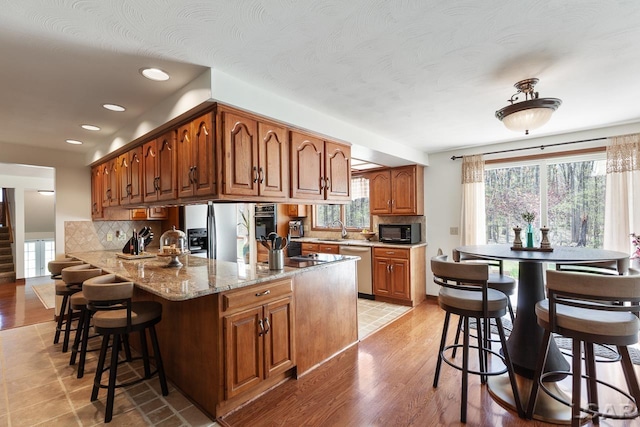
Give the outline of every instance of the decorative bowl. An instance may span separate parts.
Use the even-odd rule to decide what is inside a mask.
[[[376,234],[375,232],[361,232],[361,235],[365,237],[366,239],[366,240],[370,241]]]

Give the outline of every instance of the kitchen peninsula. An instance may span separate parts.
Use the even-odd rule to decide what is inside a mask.
[[[355,257],[336,257],[335,261],[298,268],[286,266],[283,270],[271,271],[266,264],[248,264],[218,261],[186,255],[181,257],[182,268],[166,268],[167,259],[152,258],[129,260],[118,258],[115,251],[97,251],[67,254],[136,284],[134,299],[159,301],[163,306],[163,319],[157,327],[166,374],[179,389],[213,418],[220,417],[288,378],[300,376],[357,342],[357,298]]]

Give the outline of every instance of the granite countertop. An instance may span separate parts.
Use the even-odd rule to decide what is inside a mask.
[[[183,263],[182,267],[166,267],[169,259],[156,257],[131,260],[124,259],[117,256],[118,251],[95,251],[91,252],[72,252],[67,255],[101,268],[107,273],[112,273],[125,280],[133,281],[137,287],[168,300],[177,301],[192,299],[203,296],[292,276],[314,269],[323,269],[336,263],[354,261],[359,258],[346,256],[341,260],[301,268],[285,266],[283,270],[269,270],[268,265],[260,263],[254,264],[249,264],[212,260],[191,255],[180,256],[179,260]]]
[[[335,244],[337,245],[356,246],[378,247],[391,248],[403,248],[407,249],[420,247],[423,246],[427,246],[427,242],[423,242],[412,244],[398,244],[375,241],[370,241],[363,239],[339,239],[333,238],[311,237],[294,238],[290,239],[295,242],[310,243]]]

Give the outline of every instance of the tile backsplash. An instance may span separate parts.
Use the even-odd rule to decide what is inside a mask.
[[[154,237],[149,247],[158,249],[160,238],[163,232],[160,221],[65,221],[65,252],[72,252],[122,249],[132,234],[134,229],[139,230],[146,226],[151,227]],[[117,236],[122,234],[126,236],[125,240],[119,240]],[[108,235],[112,235],[112,240],[108,241]]]

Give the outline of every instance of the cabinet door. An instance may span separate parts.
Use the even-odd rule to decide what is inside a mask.
[[[416,201],[416,189],[415,170],[412,166],[405,168],[401,168],[393,169],[391,177],[392,189],[391,191],[392,195],[391,212],[395,214],[405,214],[407,215],[416,214],[417,210]]]
[[[263,307],[259,306],[223,318],[224,337],[225,377],[225,398],[228,399],[249,389],[261,382],[264,377],[263,335],[260,325],[263,324]]]
[[[108,178],[109,180],[109,187],[110,192],[109,197],[109,206],[119,206],[119,174],[118,157],[110,160],[108,164],[109,172]]]
[[[215,158],[214,153],[215,151],[213,125],[213,113],[207,113],[192,122],[194,157],[193,163],[194,167],[194,171],[193,175],[194,181],[194,192],[196,196],[213,195],[217,193],[215,182]]]
[[[160,137],[156,140],[158,153],[157,160],[158,158],[158,200],[174,200],[177,196],[176,188],[177,184],[176,175],[176,130],[171,130]]]
[[[289,191],[289,144],[287,138],[287,133],[285,128],[268,122],[258,122],[259,162],[258,169],[259,183],[259,194],[263,196],[268,196],[271,198],[284,198],[288,197]]]
[[[306,211],[306,205],[288,204],[287,207],[287,216],[296,218],[297,217],[305,217],[307,216]]]
[[[190,197],[194,195],[194,169],[195,165],[194,156],[195,152],[194,143],[192,136],[192,124],[190,123],[181,126],[178,130],[177,143],[177,187],[178,197]]]
[[[384,258],[374,257],[373,264],[374,262],[373,271],[374,281],[373,286],[374,294],[377,295],[391,297],[392,292],[389,275],[389,266],[388,259]]]
[[[390,171],[386,170],[369,174],[370,213],[377,215],[380,214],[386,214],[390,213],[391,201],[391,176]]]
[[[148,219],[167,219],[168,217],[168,212],[167,208],[161,207],[151,207],[147,209],[147,213]]]
[[[324,199],[324,141],[298,132],[290,131],[292,162],[291,178],[292,184],[292,197],[302,199]]]
[[[259,175],[258,169],[257,128],[257,121],[235,114],[222,111],[222,150],[224,158],[223,162],[224,194],[231,195],[257,195]]]
[[[118,156],[117,160],[118,168],[120,176],[118,182],[119,180],[119,205],[129,205],[130,179],[130,175],[129,158],[128,153],[126,153]]]
[[[147,202],[158,201],[157,190],[158,181],[157,170],[157,158],[156,139],[143,144],[143,200]]]
[[[138,146],[129,151],[128,155],[129,159],[129,175],[130,179],[129,188],[129,203],[133,204],[136,203],[142,203],[143,177],[143,151],[142,146]]]
[[[264,335],[265,378],[275,374],[282,373],[295,365],[295,352],[294,345],[292,297],[290,297],[267,304],[264,306],[265,326],[266,332]]]
[[[394,298],[410,300],[411,296],[410,291],[409,268],[409,261],[402,259],[389,259],[389,275],[391,284],[390,288],[391,292],[390,297]]]
[[[325,143],[325,198],[328,200],[351,200],[350,186],[351,174],[351,148],[352,147],[327,141]]]
[[[100,165],[93,167],[91,171],[92,197],[92,204],[91,209],[92,215],[92,219],[103,219],[102,203],[103,199],[102,186],[103,183],[102,172]]]

